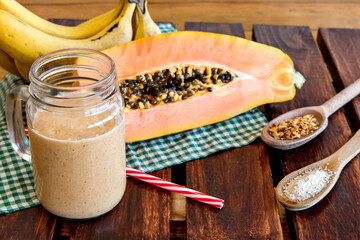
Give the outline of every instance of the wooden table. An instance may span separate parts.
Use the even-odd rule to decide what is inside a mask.
[[[189,162],[178,166],[154,172],[156,176],[182,184],[205,193],[225,199],[225,207],[221,210],[187,199],[185,212],[176,217],[178,201],[172,199],[172,195],[168,192],[130,178],[124,197],[120,204],[110,212],[96,219],[83,221],[76,221],[58,218],[50,214],[40,206],[0,216],[0,239],[164,239],[317,239],[360,239],[360,169],[358,156],[345,167],[336,186],[319,204],[307,210],[299,212],[284,211],[277,205],[273,189],[283,175],[328,156],[342,146],[360,126],[360,96],[330,117],[327,129],[318,137],[309,143],[295,150],[281,151],[267,147],[260,139],[247,146],[219,152],[208,157]],[[266,25],[254,25],[252,35],[255,41],[280,48],[292,58],[296,67],[308,80],[292,101],[267,105],[260,108],[269,120],[289,110],[301,107],[321,104],[360,77],[360,30],[319,28],[316,41],[309,27]],[[203,23],[187,22],[183,29],[217,32],[244,37],[244,27],[237,23]]]

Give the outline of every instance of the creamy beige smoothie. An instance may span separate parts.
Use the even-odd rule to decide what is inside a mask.
[[[33,126],[28,128],[31,145],[35,187],[37,195],[41,203],[47,210],[56,215],[68,218],[89,218],[98,216],[111,210],[122,198],[126,184],[124,126],[124,122],[118,114],[109,117],[107,113],[85,118],[75,115],[66,117],[62,115],[57,116],[53,113],[43,112],[37,112],[33,121]]]

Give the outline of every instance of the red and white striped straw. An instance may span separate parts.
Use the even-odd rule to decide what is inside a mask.
[[[187,197],[210,205],[216,207],[220,209],[222,209],[224,205],[224,200],[210,196],[200,192],[185,187],[168,181],[162,179],[142,172],[140,171],[127,166],[126,169],[126,173],[127,175],[143,181],[159,187],[170,191],[175,192]]]
[[[224,200],[210,196],[200,192],[185,187],[168,181],[162,179],[140,171],[127,166],[126,167],[126,173],[127,175],[140,180],[151,184],[156,186],[182,195],[218,208],[222,209],[224,205]],[[26,127],[25,130],[26,135],[28,135],[28,130]]]

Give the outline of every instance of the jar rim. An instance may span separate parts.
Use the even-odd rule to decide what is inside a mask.
[[[83,48],[69,48],[52,52],[44,55],[37,59],[31,67],[30,74],[30,80],[29,91],[31,98],[46,106],[61,108],[87,108],[102,104],[116,94],[119,90],[119,83],[117,80],[115,65],[114,61],[108,56],[100,51]],[[91,84],[77,85],[72,84],[79,80],[90,80]],[[84,62],[78,59],[86,59]]]
[[[32,63],[30,70],[30,83],[33,82],[39,86],[55,88],[59,90],[67,90],[71,89],[75,90],[79,90],[91,87],[92,88],[102,84],[110,79],[114,75],[115,69],[115,64],[113,60],[109,56],[104,53],[100,51],[91,49],[83,48],[65,48],[67,49],[62,49],[50,52],[41,56]],[[109,71],[106,74],[102,79],[98,81],[94,81],[93,83],[85,85],[75,86],[61,86],[52,84],[45,81],[42,81],[40,77],[36,73],[36,66],[40,65],[41,62],[53,55],[56,56],[56,55],[61,56],[67,53],[76,53],[76,52],[80,53],[93,54],[97,54],[109,61],[110,65]]]

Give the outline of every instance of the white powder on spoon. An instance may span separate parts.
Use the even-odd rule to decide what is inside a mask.
[[[329,182],[329,180],[333,174],[335,173],[329,170],[320,168],[315,168],[306,171],[300,174],[283,186],[283,192],[285,196],[291,200],[300,202],[308,199],[318,194]]]

